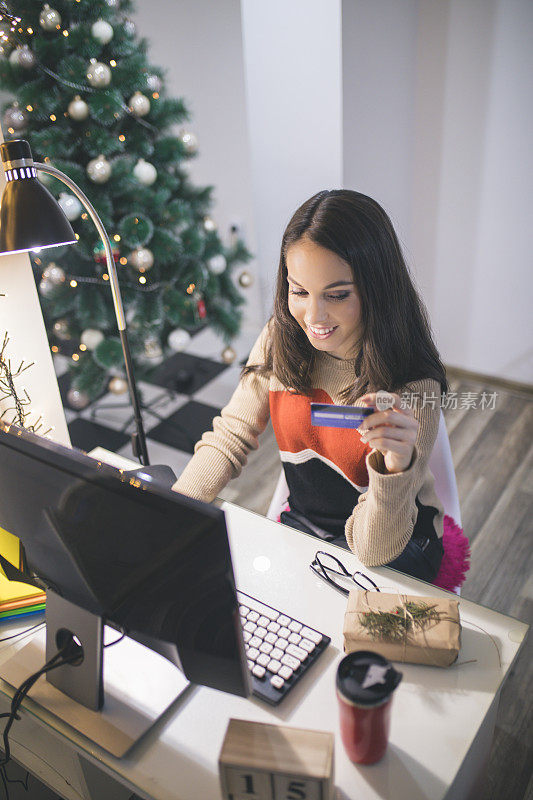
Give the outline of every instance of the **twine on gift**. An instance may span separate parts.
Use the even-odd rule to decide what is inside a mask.
[[[376,615],[370,620],[363,621],[360,614],[359,624],[375,638],[379,636],[386,638],[388,633],[382,627],[389,627],[388,639],[392,642],[402,642],[402,663],[405,659],[409,633],[412,628],[418,628],[423,636],[427,651],[431,650],[426,637],[426,631],[431,623],[437,624],[442,621],[449,621],[461,626],[461,621],[437,611],[436,607],[423,602],[417,603],[408,599],[408,595],[402,595],[396,588],[380,586],[378,591],[391,590],[397,594],[399,604],[393,612],[372,609],[368,599],[369,589],[363,590],[364,601],[369,611],[362,613]],[[501,657],[498,645],[490,633],[480,626],[470,621],[465,621],[470,625],[477,628],[489,637],[496,650],[500,669],[502,665]],[[477,662],[477,658],[455,663],[456,666]],[[436,661],[434,665],[439,665]]]

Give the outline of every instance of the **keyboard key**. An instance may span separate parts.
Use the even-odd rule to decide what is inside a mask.
[[[293,670],[289,667],[285,665],[282,665],[279,669],[277,674],[285,680],[289,680],[293,673]]]
[[[278,631],[278,635],[279,637],[287,639],[291,632],[290,631],[288,627],[282,626]]]
[[[260,616],[260,615],[257,611],[251,610],[247,615],[247,620],[251,622],[257,622]]]
[[[261,615],[257,621],[257,625],[267,628],[271,621],[269,618],[264,615]]]
[[[240,606],[239,604],[239,611],[241,615],[242,616],[246,617],[246,616],[250,610],[246,605],[241,604]]]
[[[258,626],[254,623],[255,622],[247,621],[244,626],[244,630],[250,632],[250,633],[254,633],[257,627]]]
[[[256,636],[252,636],[248,643],[250,647],[257,648],[259,648],[262,642],[260,638]]]
[[[267,630],[263,627],[257,627],[254,634],[262,639],[266,636],[267,632]]]
[[[270,682],[274,688],[281,690],[283,687],[285,682],[284,681],[279,675],[274,675],[270,680]]]
[[[322,640],[322,635],[316,631],[307,627],[303,627],[300,632],[302,637],[309,639],[316,644],[320,644]]]
[[[301,623],[297,622],[296,620],[292,620],[289,624],[288,627],[291,632],[299,633],[302,628],[303,627]]]
[[[299,646],[300,647],[305,650],[309,653],[313,652],[316,646],[315,643],[307,639],[301,639]]]
[[[272,659],[268,664],[266,669],[275,674],[277,674],[279,670],[282,666],[281,662],[278,660]]]
[[[264,667],[256,664],[257,665],[254,665],[251,671],[254,676],[258,678],[263,678],[265,674],[265,670],[266,671]]]
[[[289,636],[288,639],[289,643],[297,645],[300,643],[302,637],[297,633],[292,632]]]
[[[275,634],[269,631],[265,636],[265,641],[270,643],[274,645],[277,642],[278,638]]]
[[[267,625],[267,629],[269,632],[278,633],[278,632],[280,628],[281,627],[279,623],[274,621],[272,621]]]
[[[271,651],[270,655],[272,659],[276,659],[279,660],[283,654],[284,652],[283,650],[277,647],[276,647]]]
[[[245,643],[246,643],[252,638],[252,634],[249,631],[243,630],[243,638]]]
[[[280,625],[285,626],[289,624],[291,620],[288,616],[282,614],[282,615],[278,616],[276,620]]]
[[[301,661],[304,661],[308,654],[305,650],[293,644],[289,644],[289,645],[286,649],[286,654],[293,656]]]
[[[289,644],[288,640],[279,637],[276,643],[276,647],[285,651]]]
[[[250,648],[247,652],[247,656],[251,661],[255,661],[260,651],[256,648]]]
[[[263,642],[260,647],[259,650],[263,653],[269,654],[272,650],[273,649],[273,645],[267,642]]]
[[[254,598],[250,598],[250,600],[253,600],[253,607],[259,614],[267,617],[271,620],[277,620],[280,614],[280,612],[262,603]]]
[[[264,653],[260,653],[256,660],[256,663],[263,667],[266,667],[270,660],[270,656]]]
[[[284,654],[281,659],[281,663],[289,667],[294,671],[298,669],[301,663],[299,659],[293,657],[292,655]]]

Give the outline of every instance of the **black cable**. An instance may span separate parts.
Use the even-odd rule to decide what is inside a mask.
[[[27,678],[17,689],[12,699],[10,712],[0,714],[0,718],[8,718],[3,734],[4,752],[4,757],[0,762],[0,768],[6,765],[11,758],[9,742],[9,733],[14,721],[20,719],[17,713],[24,699],[32,687],[42,675],[56,668],[73,662],[77,660],[83,652],[81,646],[70,640],[39,670]]]
[[[4,790],[6,800],[9,800],[9,789],[7,785],[7,782],[5,772],[5,767],[0,768],[0,776]]]
[[[28,633],[33,630],[42,626],[46,624],[44,622],[40,622],[15,634],[6,637],[0,638],[0,643],[6,641],[13,639]]]

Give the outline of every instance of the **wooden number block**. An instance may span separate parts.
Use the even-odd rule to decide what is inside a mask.
[[[334,738],[332,733],[292,728],[284,726],[272,725],[243,720],[230,719],[219,758],[219,767],[222,791],[225,800],[334,800]]]

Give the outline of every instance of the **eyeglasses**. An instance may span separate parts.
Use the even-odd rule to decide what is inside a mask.
[[[360,589],[381,591],[371,578],[360,571],[350,573],[338,558],[324,551],[317,551],[314,559],[309,568],[319,577],[345,595],[349,595],[349,590],[336,581],[332,575],[338,575],[344,578],[350,578]]]

